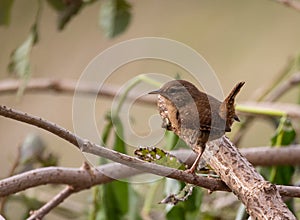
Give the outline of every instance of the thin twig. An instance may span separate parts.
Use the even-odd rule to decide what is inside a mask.
[[[280,98],[282,95],[292,88],[300,83],[300,73],[297,73],[294,75],[289,79],[285,81],[275,89],[266,96],[265,101],[269,102],[273,102]]]
[[[276,0],[276,1],[285,5],[294,9],[298,11],[300,11],[300,2],[296,0]]]
[[[32,211],[30,214],[32,215],[26,220],[36,220],[41,219],[53,209],[61,203],[68,197],[73,193],[75,192],[74,188],[71,186],[67,186],[53,198],[49,201],[37,211]]]
[[[9,177],[14,175],[17,167],[18,167],[19,163],[20,163],[21,151],[21,146],[19,146],[17,150],[17,155],[15,160],[14,161],[13,165],[10,170],[8,176]],[[1,216],[5,216],[5,206],[7,199],[6,195],[5,197],[1,197],[0,200],[0,213],[3,215]]]
[[[285,66],[272,81],[271,83],[256,90],[253,94],[251,99],[256,101],[257,102],[264,100],[266,96],[276,88],[276,86],[282,82],[284,78],[291,74],[293,69],[295,69],[295,66],[297,66],[298,55],[293,58],[289,60]],[[252,123],[254,118],[253,116],[246,116],[240,125],[240,127],[238,131],[233,138],[233,142],[237,145],[240,143],[246,132],[246,131]]]
[[[31,78],[26,87],[24,93],[29,93],[38,94],[41,92],[52,92],[70,95],[74,95],[75,90],[77,94],[84,95],[112,98],[118,94],[120,88],[113,85],[105,84],[100,88],[98,83],[92,82],[82,82],[77,87],[77,81],[69,79],[61,79],[39,78]],[[14,79],[9,79],[0,81],[0,95],[9,94],[15,94],[20,86],[22,82],[18,80]],[[147,104],[151,104],[151,105],[155,103],[154,97],[149,96],[145,96],[139,97],[134,95],[130,93],[127,97],[128,100],[132,100],[137,101],[137,103]]]

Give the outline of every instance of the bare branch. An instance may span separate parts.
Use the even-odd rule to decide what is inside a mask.
[[[265,147],[245,148],[241,148],[239,151],[246,157],[249,162],[255,166],[262,166],[285,165],[300,165],[300,145],[290,145],[292,146],[272,147]],[[171,153],[189,165],[192,165],[196,158],[196,154],[190,150],[182,149],[181,150],[173,151]]]
[[[300,145],[292,145],[288,147],[287,146],[279,147],[273,148],[275,147],[265,147],[247,148],[241,149],[241,152],[253,165],[258,166],[262,166],[283,165],[299,165],[300,163]]]
[[[118,163],[111,163],[93,168],[90,170],[79,168],[49,167],[36,169],[31,171],[26,172],[4,179],[0,181],[0,189],[6,189],[4,190],[0,190],[0,197],[7,196],[27,189],[33,187],[46,184],[62,184],[71,185],[72,187],[77,189],[77,191],[87,189],[95,185],[108,183],[116,179],[119,180],[143,173],[141,171]],[[267,160],[276,154],[274,162],[281,163],[280,158],[281,153],[285,159],[288,155],[298,156],[299,147],[293,146],[295,147],[288,147],[276,149],[267,147],[247,149],[241,149],[242,153],[252,160],[257,161],[258,165],[262,165],[262,157],[265,155]],[[196,158],[196,154],[192,153],[191,150],[178,150],[170,152],[183,161],[191,165]],[[277,187],[282,195],[293,197],[300,197],[300,187],[283,188],[286,186],[277,186]],[[220,187],[215,190],[228,191],[227,187]],[[211,179],[211,181],[215,181],[214,185],[219,185],[219,180],[215,179]],[[293,150],[297,151],[289,155]],[[299,160],[297,160],[296,164],[299,164]],[[267,163],[263,165],[272,165]],[[257,158],[254,156],[258,154]],[[258,150],[258,153],[254,152]]]
[[[287,80],[282,82],[282,84],[281,84],[267,95],[265,99],[265,101],[269,102],[273,102],[277,100],[279,98],[286,92],[290,89],[299,84],[300,82],[300,73],[297,73],[292,76],[291,77],[291,78]],[[300,6],[300,1],[299,4]]]
[[[91,95],[104,97],[111,98],[118,94],[119,88],[113,85],[104,84],[100,89],[98,83],[90,82],[82,82],[78,86],[76,80],[66,79],[61,79],[39,78],[32,78],[26,86],[25,93],[48,92],[53,92],[71,95],[73,95],[75,91],[79,94],[84,95]],[[19,87],[23,83],[19,80],[14,79],[4,80],[0,81],[0,95],[9,94],[13,94],[17,92]],[[155,102],[154,98],[150,96],[146,96],[138,97],[132,94],[128,94],[128,100],[133,100],[139,103],[148,104],[154,104]]]
[[[30,220],[41,219],[54,208],[64,201],[65,199],[75,192],[74,188],[71,186],[66,186],[65,189],[64,189],[56,195],[53,199],[48,202],[38,210],[30,212],[31,216],[26,220]]]
[[[275,0],[278,2],[283,4],[287,6],[295,9],[296,10],[300,11],[300,2],[296,0]]]
[[[110,163],[90,170],[79,168],[50,167],[40,168],[9,177],[0,181],[0,197],[1,197],[16,193],[32,187],[47,184],[63,184],[70,185],[77,190],[81,189],[81,190],[90,188],[92,186],[100,184],[104,184],[113,181],[115,177],[115,179],[120,179],[132,176],[142,172],[137,170],[121,164],[114,163]]]
[[[191,174],[172,168],[166,167],[152,163],[147,162],[134,157],[129,156],[98,145],[87,140],[85,140],[69,131],[51,122],[49,122],[41,118],[34,116],[0,105],[0,115],[33,125],[39,127],[52,133],[71,143],[78,148],[83,152],[90,153],[102,157],[106,158],[118,163],[121,163],[130,167],[146,172],[179,180],[206,188],[212,191],[220,189],[224,189],[230,190],[226,186],[222,181],[214,181],[211,179]],[[5,185],[0,185],[0,187],[9,187],[6,183],[2,183]]]
[[[214,170],[233,192],[243,203],[245,206],[247,211],[252,218],[257,219],[297,219],[282,200],[278,190],[276,186],[265,180],[254,168],[230,141],[224,135],[223,137],[209,142],[206,145],[206,149],[203,154],[203,157]]]
[[[207,148],[204,152],[203,157],[212,167],[222,179],[247,207],[247,209],[251,216],[258,217],[268,216],[270,217],[275,215],[283,218],[287,217],[291,219],[296,219],[287,208],[282,201],[280,197],[279,192],[276,187],[263,179],[255,170],[249,162],[245,159],[225,136],[221,138],[207,143]],[[146,172],[168,177],[190,183],[210,189],[212,191],[222,188],[229,190],[223,182],[212,180],[209,178],[205,178],[174,169],[146,162],[138,159],[100,146],[83,139],[79,137],[67,130],[59,126],[40,118],[23,113],[0,105],[0,115],[37,126],[51,132],[73,144],[84,152],[91,153],[140,170]],[[265,213],[264,210],[268,210],[272,205],[272,212]],[[8,187],[7,183],[1,187]],[[90,172],[88,172],[91,178]]]

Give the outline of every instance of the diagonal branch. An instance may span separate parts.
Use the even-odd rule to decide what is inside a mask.
[[[129,156],[104,147],[98,145],[87,140],[85,140],[69,131],[66,129],[44,119],[15,110],[2,105],[0,105],[0,115],[36,126],[48,131],[54,134],[71,143],[83,152],[93,154],[102,157],[106,158],[115,162],[123,164],[133,168],[141,170],[141,171],[167,177],[179,180],[199,186],[206,188],[212,191],[222,188],[226,188],[226,185],[222,181],[216,182],[211,179],[191,174],[172,168],[166,167],[156,164],[147,162],[134,157]]]
[[[31,216],[26,220],[32,220],[41,219],[54,208],[64,201],[64,200],[75,192],[74,188],[71,186],[67,186],[53,198],[38,210],[36,211],[32,211],[30,212]]]

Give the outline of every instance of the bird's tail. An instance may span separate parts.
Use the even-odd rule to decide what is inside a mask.
[[[233,122],[232,119],[239,121],[239,119],[237,115],[235,113],[234,104],[234,100],[236,96],[239,92],[242,87],[245,83],[246,82],[240,82],[235,85],[235,86],[231,91],[224,101],[223,101],[221,105],[220,104],[219,114],[225,121],[226,119],[226,126],[225,131],[229,131],[232,129],[230,128]]]
[[[242,87],[245,83],[246,82],[240,82],[236,84],[235,87],[234,87],[226,98],[225,101],[226,99],[226,103],[230,103],[232,100],[233,102],[236,96],[239,92]]]

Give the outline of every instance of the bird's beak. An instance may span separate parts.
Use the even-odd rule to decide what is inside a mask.
[[[149,94],[160,94],[160,90],[155,90],[148,93]]]

